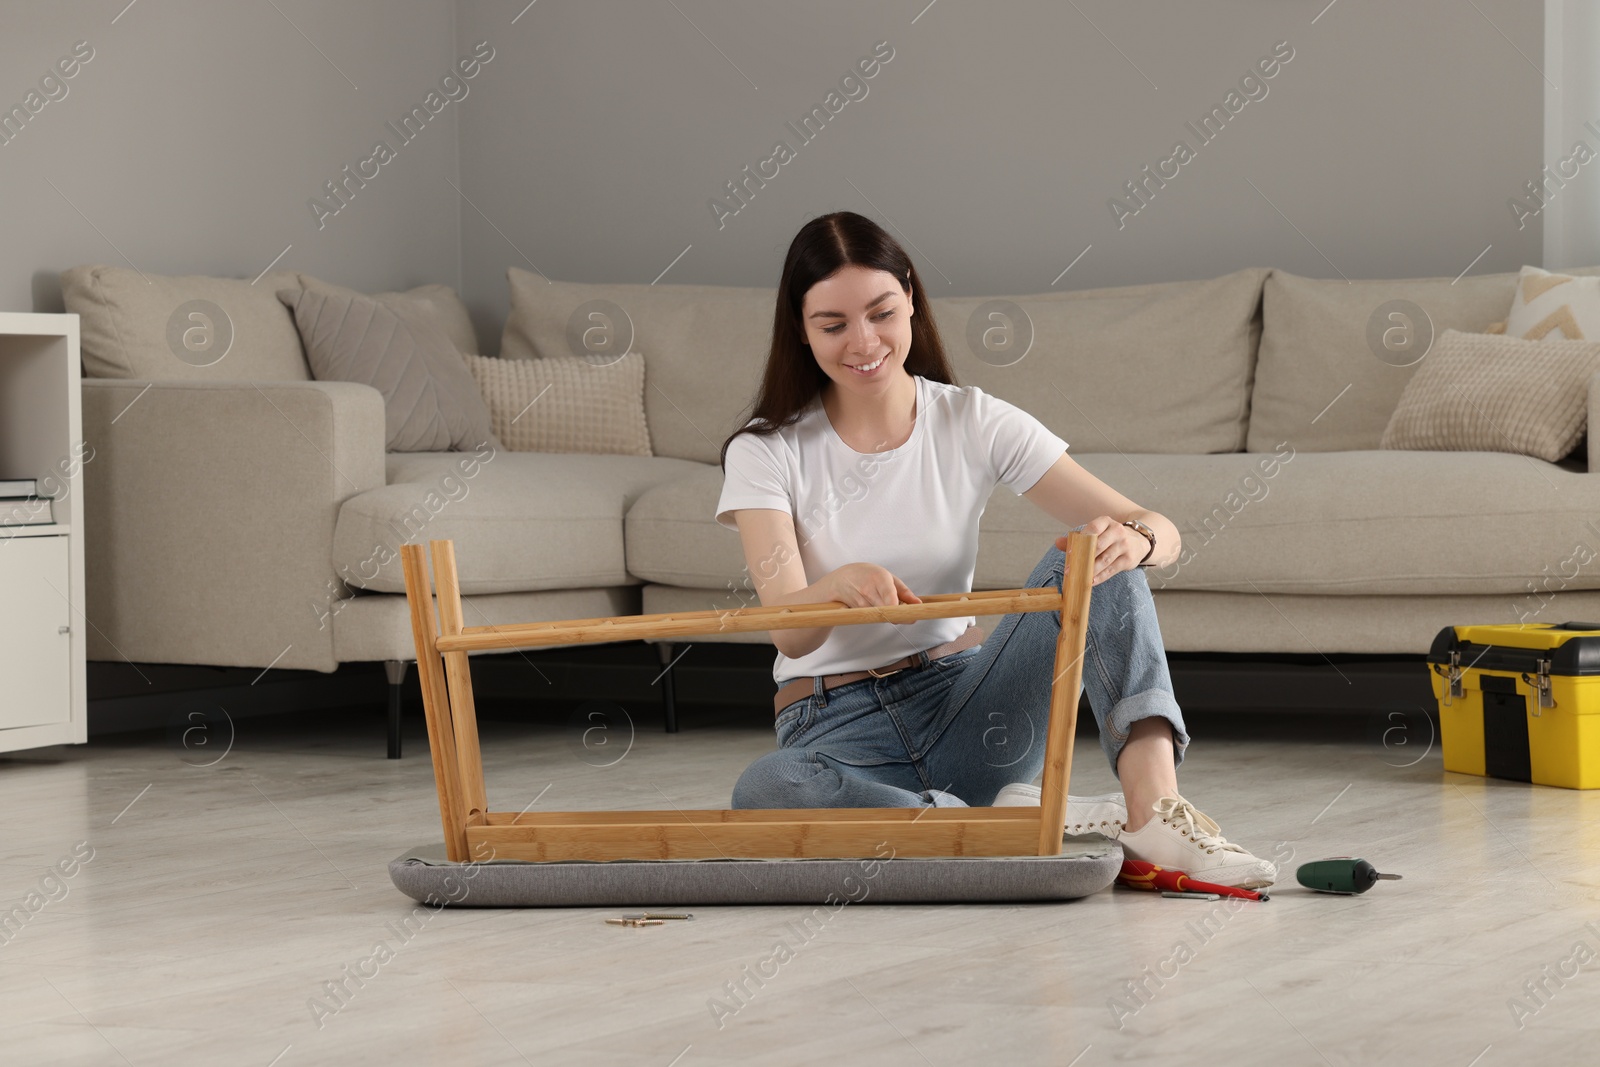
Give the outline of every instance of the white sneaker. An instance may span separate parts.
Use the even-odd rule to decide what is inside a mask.
[[[1125,830],[1118,836],[1126,859],[1155,864],[1167,869],[1181,871],[1198,880],[1248,889],[1264,888],[1273,885],[1277,872],[1274,863],[1259,858],[1221,836],[1219,826],[1181,796],[1162,797],[1152,806],[1156,816],[1135,832]]]
[[[1126,824],[1126,808],[1123,794],[1117,793],[1093,797],[1068,796],[1064,834],[1073,836],[1096,833],[1115,838]],[[1026,783],[1012,783],[1002,787],[991,806],[1039,806],[1041,797],[1041,787]]]

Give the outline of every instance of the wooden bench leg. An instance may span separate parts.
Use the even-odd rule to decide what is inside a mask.
[[[468,651],[445,651],[443,657],[448,691],[462,813],[466,825],[480,824],[487,811],[475,707],[472,690]],[[430,543],[438,605],[440,635],[458,635],[465,629],[453,541],[433,539]]]
[[[466,823],[452,721],[452,710],[441,657],[436,647],[437,633],[432,590],[423,545],[405,544],[400,547],[415,644],[418,651],[419,680],[427,723],[430,751],[434,770],[447,855],[452,862],[464,862],[469,859],[466,831]]]
[[[1073,531],[1069,536],[1065,573],[1063,579],[1059,637],[1056,652],[1041,795],[1039,855],[1059,855],[1061,851],[1077,719],[1096,543],[1095,536]]]

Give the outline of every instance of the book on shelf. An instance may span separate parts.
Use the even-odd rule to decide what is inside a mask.
[[[0,478],[0,499],[11,498],[30,498],[36,496],[37,490],[37,479],[8,479]]]
[[[52,506],[52,498],[44,497],[29,497],[12,499],[0,499],[0,527],[47,525],[55,523]]]

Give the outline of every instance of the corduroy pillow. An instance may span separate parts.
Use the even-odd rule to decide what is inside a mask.
[[[644,407],[645,359],[635,350],[604,366],[579,357],[555,357],[540,359],[505,359],[468,354],[465,360],[488,405],[493,431],[510,451],[653,456]]]
[[[1380,449],[1515,452],[1555,462],[1572,452],[1586,429],[1588,379],[1600,369],[1600,342],[1557,340],[1530,341],[1508,336],[1445,330],[1409,381],[1380,441]]]
[[[454,342],[434,323],[432,310],[401,300],[383,300],[330,288],[278,289],[277,298],[292,311],[313,376],[317,379],[357,382],[377,388],[384,396],[386,419],[386,452],[471,451],[488,444],[503,447],[494,436],[484,401]]]

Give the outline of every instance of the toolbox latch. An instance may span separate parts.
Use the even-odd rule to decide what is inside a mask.
[[[1446,706],[1450,705],[1453,699],[1464,696],[1463,673],[1460,663],[1460,652],[1457,648],[1449,651],[1449,663],[1447,676],[1448,684],[1448,695],[1444,702]]]
[[[1531,678],[1527,673],[1520,674],[1523,682],[1536,690],[1538,711],[1533,712],[1536,718],[1543,709],[1555,708],[1556,704],[1554,700],[1550,674],[1551,662],[1549,658],[1541,657],[1537,660],[1537,674]]]

